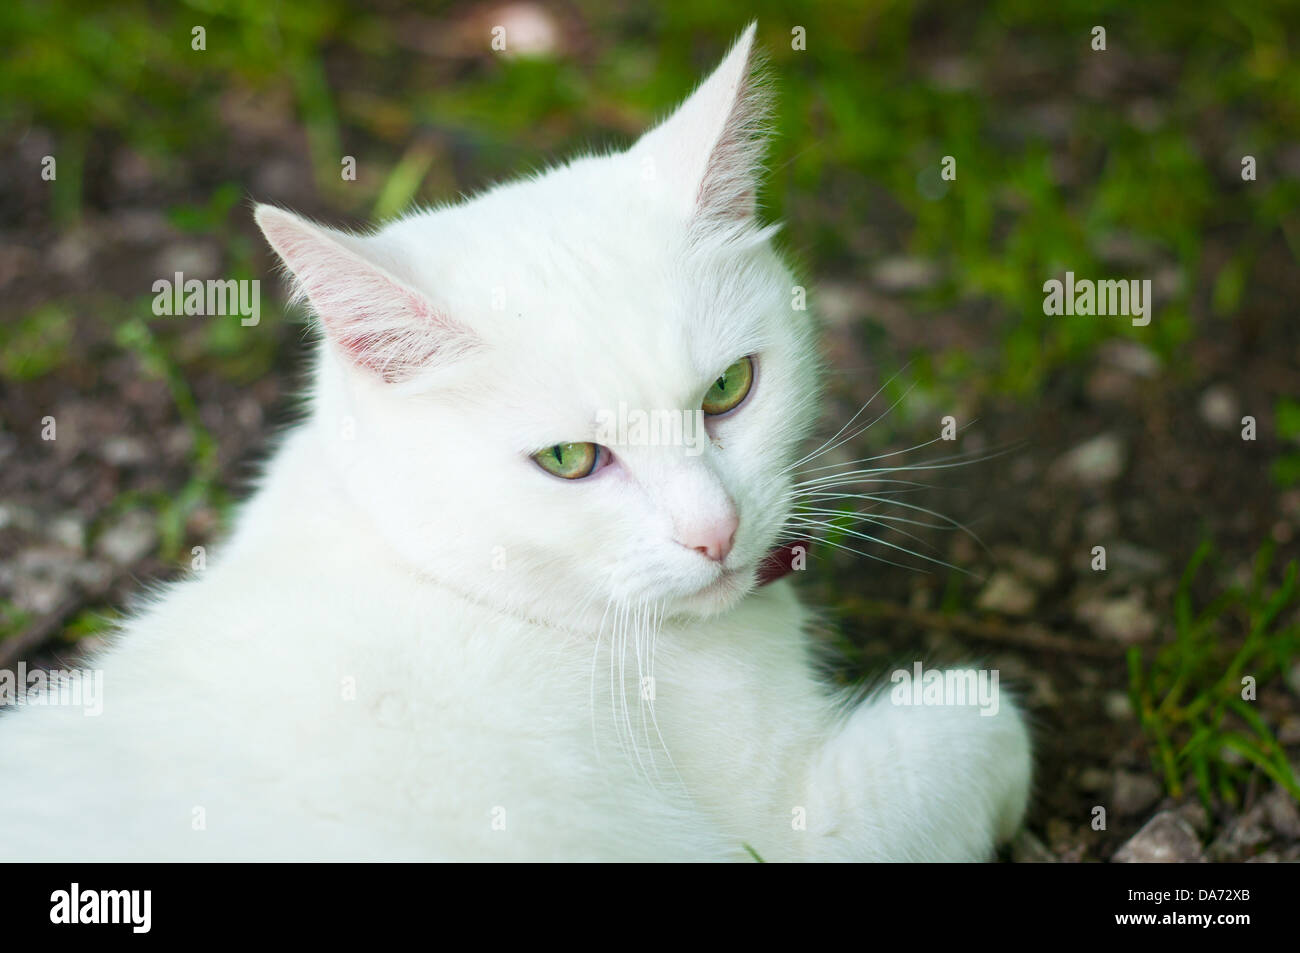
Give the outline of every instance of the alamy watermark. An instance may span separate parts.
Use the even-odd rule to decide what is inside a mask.
[[[889,678],[894,687],[890,691],[891,703],[904,706],[964,706],[979,707],[981,716],[995,716],[999,709],[999,670],[953,669],[924,669],[921,661],[916,661],[911,669],[896,669]]]
[[[597,412],[595,441],[607,447],[622,446],[683,446],[688,457],[702,454],[709,439],[705,426],[703,410],[657,409],[653,410],[631,409],[624,402],[620,402],[616,411],[603,409]]]
[[[84,715],[94,717],[103,713],[103,671],[87,669],[60,670],[28,669],[26,662],[19,662],[16,670],[0,669],[0,704],[56,707],[81,707]]]
[[[151,285],[155,296],[152,305],[153,313],[158,316],[213,316],[240,315],[242,326],[256,326],[260,321],[260,280],[212,279],[205,281],[198,279],[185,279],[182,272],[176,272],[173,279],[158,279]]]
[[[137,934],[150,932],[152,891],[147,889],[117,890],[103,890],[83,889],[78,882],[72,882],[68,890],[57,890],[50,894],[51,908],[49,916],[51,924],[62,925],[91,924],[96,925],[127,925]]]
[[[1058,279],[1050,279],[1043,284],[1044,296],[1043,310],[1045,315],[1116,316],[1131,316],[1133,326],[1147,326],[1151,319],[1151,279],[1107,280],[1075,279],[1073,271],[1066,271],[1064,283]]]

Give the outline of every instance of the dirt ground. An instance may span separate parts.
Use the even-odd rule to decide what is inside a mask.
[[[838,450],[832,459],[848,460],[933,441],[945,414],[963,427],[960,440],[889,459],[918,465],[957,452],[979,458],[959,466],[907,474],[930,485],[906,499],[969,527],[964,531],[908,527],[921,539],[881,536],[960,567],[961,572],[902,555],[899,566],[814,545],[810,567],[796,579],[810,603],[825,608],[828,668],[840,683],[885,677],[894,667],[975,660],[997,670],[1025,702],[1038,740],[1036,791],[1027,830],[1004,857],[1016,861],[1108,861],[1124,849],[1132,859],[1300,861],[1300,814],[1295,799],[1256,770],[1233,805],[1217,795],[1205,803],[1184,778],[1182,797],[1170,797],[1132,703],[1127,652],[1149,659],[1174,638],[1178,580],[1202,541],[1211,539],[1214,553],[1192,587],[1199,605],[1246,576],[1262,543],[1272,541],[1276,568],[1300,556],[1300,489],[1280,487],[1268,470],[1283,448],[1274,426],[1275,395],[1300,393],[1300,327],[1291,314],[1300,295],[1300,272],[1282,243],[1260,250],[1244,304],[1229,322],[1208,317],[1209,282],[1196,277],[1195,328],[1176,372],[1138,341],[1115,339],[1054,375],[1031,401],[991,392],[980,378],[944,399],[922,398]],[[228,183],[331,222],[340,216],[314,188],[303,135],[281,104],[231,100],[223,149],[188,166],[183,177],[143,165],[129,147],[108,140],[87,155],[85,208],[74,227],[54,224],[40,195],[16,185],[50,145],[37,128],[0,156],[0,286],[7,323],[51,305],[58,311],[23,344],[31,353],[58,352],[48,371],[6,365],[0,388],[0,666],[58,663],[98,644],[112,618],[150,586],[184,572],[194,547],[215,541],[227,507],[245,495],[273,434],[293,420],[309,347],[300,321],[269,313],[256,353],[213,359],[210,325],[150,318],[153,338],[183,386],[149,360],[149,343],[123,339],[122,327],[158,275],[218,273],[237,242],[273,298],[283,298],[270,254],[255,232],[247,204],[237,204],[220,235],[178,225],[166,209]],[[936,263],[892,251],[900,210],[884,200],[853,246],[861,253],[816,268],[809,297],[826,330],[828,435],[860,408],[902,362],[915,353],[985,346],[999,317],[980,304],[915,305]],[[1293,764],[1300,762],[1300,665],[1259,685],[1258,708]],[[1205,274],[1233,254],[1236,233],[1205,236]],[[831,177],[822,204],[795,212],[803,221],[835,215]],[[1238,620],[1227,619],[1219,634],[1229,646],[1245,639]],[[1258,419],[1258,439],[1243,442],[1241,418]],[[57,440],[41,439],[46,417],[57,420]],[[1108,553],[1105,572],[1092,568],[1097,545]],[[196,488],[195,473],[208,467],[212,482]],[[158,517],[170,499],[172,524]]]

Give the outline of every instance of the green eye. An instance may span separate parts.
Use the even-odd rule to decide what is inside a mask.
[[[744,401],[752,386],[754,373],[752,357],[745,357],[728,367],[714,383],[705,396],[702,405],[703,412],[707,415],[719,415],[734,409]]]
[[[583,443],[568,443],[555,445],[534,455],[533,459],[546,471],[562,479],[575,480],[584,478],[593,472],[600,460],[600,448],[597,444],[585,442]]]

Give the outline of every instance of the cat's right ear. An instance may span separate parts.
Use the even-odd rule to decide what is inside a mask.
[[[254,216],[262,232],[294,278],[298,295],[306,299],[319,317],[328,340],[352,363],[390,382],[404,381],[425,368],[451,361],[476,345],[474,334],[439,311],[424,295],[367,257],[365,240],[318,225],[282,209],[263,204],[256,206]]]
[[[753,222],[770,110],[770,95],[757,64],[754,46],[756,24],[751,23],[714,71],[679,108],[663,122],[642,136],[629,153],[639,162],[642,181],[685,212],[696,227],[703,230]]]

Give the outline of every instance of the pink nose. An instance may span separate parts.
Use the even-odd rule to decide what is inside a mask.
[[[728,514],[725,518],[709,523],[693,527],[679,535],[676,540],[680,545],[696,551],[716,562],[724,561],[732,549],[738,527],[738,517],[734,514]]]

